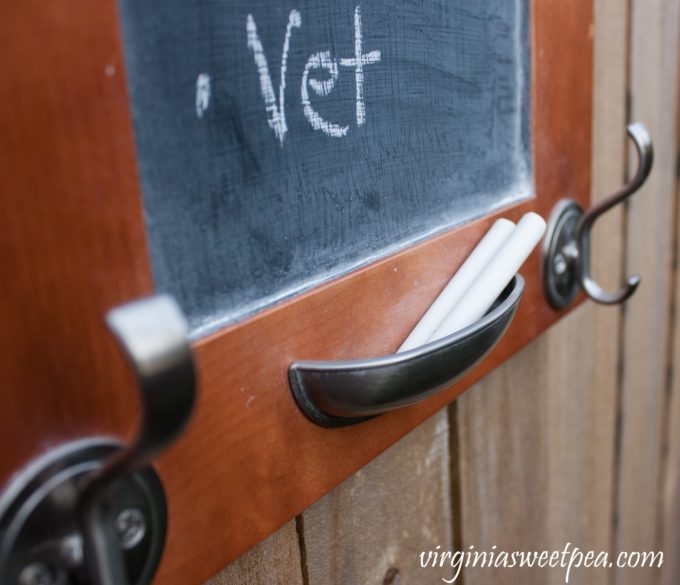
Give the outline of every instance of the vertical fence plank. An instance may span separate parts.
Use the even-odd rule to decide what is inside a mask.
[[[546,544],[552,549],[562,548],[568,541],[584,550],[605,551],[610,549],[613,539],[612,516],[614,505],[615,442],[619,385],[621,310],[615,307],[605,307],[588,300],[577,312],[547,336],[548,353],[546,389],[548,393],[548,423],[550,436],[548,505]],[[590,198],[594,204],[620,188],[625,179],[627,104],[629,12],[625,3],[595,0],[595,46],[593,154],[593,181]],[[622,237],[624,216],[622,208],[618,206],[596,222],[593,236],[592,267],[596,280],[607,289],[616,290],[621,284],[624,247]],[[592,583],[606,583],[610,578],[609,571],[599,568],[587,573],[584,568],[578,579]],[[562,575],[553,572],[550,582],[559,583]]]
[[[676,112],[676,195],[676,204],[673,259],[675,290],[671,316],[673,320],[673,334],[670,370],[669,421],[664,451],[666,455],[661,518],[663,525],[662,538],[665,560],[662,572],[661,585],[677,585],[680,581],[680,312],[680,271],[678,266],[680,253],[678,249],[680,242],[680,203],[680,131],[680,112]],[[678,60],[677,103],[680,102],[680,58]]]
[[[680,283],[679,274],[676,269],[675,312],[673,367],[669,414],[669,421],[666,447],[667,451],[665,475],[661,505],[662,539],[662,548],[664,552],[664,564],[662,571],[661,585],[677,585],[680,581],[680,370],[680,326],[678,319],[677,307],[680,300]],[[680,183],[677,196],[680,197]]]
[[[505,550],[561,550],[569,543],[582,549],[608,550],[612,539],[614,444],[617,399],[620,311],[587,303],[460,399],[456,408],[459,434],[463,548],[487,549],[494,545]],[[628,14],[625,4],[597,0],[595,20],[595,98],[592,201],[597,201],[619,187],[624,179],[625,146]],[[593,246],[593,272],[606,287],[620,284],[622,215],[618,209],[597,223]],[[565,573],[560,569],[470,569],[465,572],[465,585],[493,583],[564,583]],[[577,569],[570,579],[594,584],[610,582],[610,571],[599,569]]]
[[[442,571],[420,568],[419,552],[439,545],[444,550],[450,550],[452,541],[449,478],[448,420],[445,411],[441,411],[310,508],[301,516],[308,575],[307,585],[397,584],[441,585]]]
[[[208,581],[205,585],[303,585],[303,574],[295,523],[291,521],[267,539],[252,549],[217,575]]]
[[[644,279],[637,292],[626,304],[624,326],[622,408],[619,473],[617,549],[621,551],[655,551],[661,546],[659,517],[662,470],[662,446],[667,410],[666,393],[670,321],[672,270],[671,259],[675,180],[675,133],[674,116],[677,109],[678,9],[678,0],[632,0],[630,93],[631,97],[631,118],[645,123],[652,134],[656,149],[655,167],[646,186],[630,203],[627,236],[627,271],[641,271]],[[636,570],[625,568],[616,570],[616,585],[652,583],[658,578],[658,569]],[[631,168],[637,163],[632,156]]]
[[[543,527],[546,510],[545,494],[547,475],[544,417],[545,404],[540,372],[546,357],[546,345],[536,341],[457,400],[455,408],[458,431],[462,549],[467,551],[472,545],[478,550],[491,550],[492,545],[501,550],[531,550],[543,544]],[[464,571],[464,585],[532,583],[539,583],[538,574],[533,581],[528,571],[517,569],[488,569],[474,568]]]

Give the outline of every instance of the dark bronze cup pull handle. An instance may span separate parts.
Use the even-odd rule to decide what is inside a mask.
[[[325,427],[337,427],[358,423],[378,415],[422,400],[450,385],[484,358],[504,334],[515,314],[524,289],[524,279],[516,275],[487,314],[477,322],[453,334],[409,351],[376,358],[346,361],[296,361],[289,366],[289,379],[293,394],[302,411],[314,422]]]

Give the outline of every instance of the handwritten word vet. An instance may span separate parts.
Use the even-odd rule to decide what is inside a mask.
[[[340,67],[350,68],[354,70],[356,94],[356,126],[364,125],[366,118],[364,95],[364,67],[381,61],[381,51],[375,50],[364,54],[360,5],[354,11],[355,47],[354,55],[349,58],[334,59],[328,50],[313,53],[308,59],[301,77],[300,97],[305,117],[313,128],[331,137],[340,138],[346,135],[349,129],[348,125],[343,126],[325,119],[312,107],[309,90],[321,97],[328,96],[334,88],[340,75]],[[268,124],[278,141],[283,145],[287,131],[285,103],[287,72],[287,61],[293,29],[300,29],[302,25],[302,17],[299,11],[293,9],[288,17],[280,65],[280,81],[277,99],[269,69],[268,62],[262,43],[259,37],[255,20],[250,13],[246,19],[247,47],[252,50],[259,77],[261,91],[264,101]],[[324,70],[328,76],[323,82],[314,78],[312,73]]]

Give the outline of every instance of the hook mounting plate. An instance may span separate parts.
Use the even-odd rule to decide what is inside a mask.
[[[55,585],[78,585],[90,582],[84,563],[83,540],[77,525],[77,509],[82,486],[88,475],[100,467],[105,460],[121,448],[120,444],[108,439],[87,439],[68,444],[50,452],[33,463],[14,480],[0,499],[0,572],[3,584],[48,583]],[[167,520],[166,503],[160,480],[151,466],[117,479],[110,492],[113,517],[121,520],[117,527],[127,582],[134,585],[150,583],[161,557],[165,538]],[[136,525],[132,526],[129,520],[132,515]]]
[[[572,200],[562,200],[556,206],[550,218],[546,235],[544,239],[543,262],[543,277],[545,293],[551,306],[556,309],[562,309],[570,304],[574,299],[579,289],[576,237],[579,223],[584,213],[582,207],[576,202]]]

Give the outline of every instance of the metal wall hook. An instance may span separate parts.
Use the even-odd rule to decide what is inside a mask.
[[[654,156],[652,140],[643,124],[635,123],[628,126],[627,131],[637,150],[639,162],[635,176],[622,188],[584,213],[580,205],[572,200],[563,200],[554,208],[544,242],[544,284],[547,297],[552,306],[558,309],[563,308],[572,302],[580,286],[591,299],[602,304],[616,304],[621,303],[631,296],[641,281],[640,277],[636,275],[628,278],[623,288],[615,292],[606,292],[590,275],[590,253],[592,229],[596,220],[617,204],[621,203],[638,191],[650,174]]]
[[[168,295],[158,295],[147,299],[143,299],[111,310],[106,317],[107,326],[118,340],[135,372],[140,394],[143,418],[136,442],[122,452],[118,462],[111,462],[107,469],[110,474],[116,466],[121,473],[142,466],[164,449],[180,435],[190,419],[195,397],[195,371],[188,338],[188,324],[177,303]]]
[[[183,314],[173,299],[167,296],[161,295],[131,303],[114,309],[107,314],[106,323],[119,342],[136,374],[142,409],[141,427],[134,443],[118,451],[90,476],[81,498],[78,512],[84,539],[85,558],[92,585],[120,585],[124,564],[120,561],[121,553],[113,526],[114,520],[111,514],[110,489],[115,480],[145,466],[180,434],[188,422],[193,408],[195,393],[195,373],[188,338],[188,326]]]
[[[81,585],[144,585],[151,582],[163,549],[166,527],[166,504],[161,482],[154,470],[149,466],[150,460],[170,444],[184,429],[192,412],[195,394],[195,375],[185,319],[176,303],[169,296],[159,295],[114,308],[107,316],[107,324],[124,350],[137,376],[142,408],[141,424],[136,442],[126,446],[104,439],[86,439],[62,447],[36,460],[5,491],[0,500],[0,583],[11,585],[23,585],[31,581],[56,585],[69,583]]]

